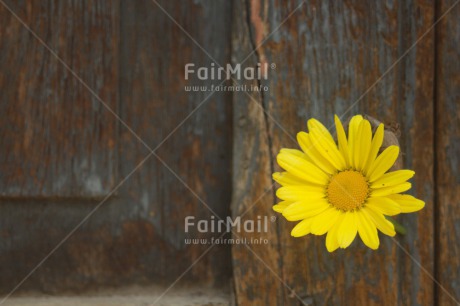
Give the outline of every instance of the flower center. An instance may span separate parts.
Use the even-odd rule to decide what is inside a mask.
[[[361,208],[368,196],[369,189],[367,180],[360,172],[349,170],[336,173],[331,179],[327,188],[327,196],[329,203],[338,209],[345,211],[349,211]]]

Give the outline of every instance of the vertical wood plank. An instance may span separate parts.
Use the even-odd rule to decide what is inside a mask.
[[[4,6],[0,4],[0,111],[2,115],[0,126],[0,213],[3,217],[0,222],[0,264],[2,271],[0,278],[0,293],[8,293],[34,269],[91,211],[113,188],[118,181],[118,122],[84,86],[25,27],[30,27],[100,98],[116,111],[119,103],[119,1],[35,1],[4,1],[26,25],[21,24]],[[124,264],[112,246],[116,240],[119,246],[126,242],[110,230],[117,221],[117,214],[103,207],[97,216],[86,223],[21,285],[19,290],[38,290],[48,292],[86,289],[92,285],[114,283],[114,276],[120,276],[119,266]],[[133,238],[128,245],[133,246]]]
[[[2,5],[0,11],[0,111],[2,118],[0,125],[0,196],[9,198],[26,197],[103,197],[111,190],[117,177],[117,150],[116,145],[117,121],[83,85]],[[91,6],[84,2],[58,1],[31,2],[27,1],[4,1],[16,14],[94,90],[111,108],[116,110],[118,101],[118,14],[117,1],[97,2]]]
[[[267,119],[263,111],[265,106],[262,92],[234,92],[233,97],[234,112],[233,121],[234,131],[233,154],[233,192],[231,208],[233,219],[241,218],[242,222],[249,220],[255,220],[259,217],[270,218],[274,216],[271,206],[275,198],[272,189],[271,173],[273,166],[273,158],[270,151],[270,143]],[[233,273],[236,300],[238,305],[269,305],[282,304],[284,291],[277,278],[283,278],[277,243],[277,224],[268,224],[268,232],[241,232],[233,235],[233,239],[266,239],[270,244],[233,244],[232,249]],[[248,2],[244,0],[234,1],[233,14],[232,43],[232,53],[233,65],[237,65],[247,59],[240,69],[257,66],[259,59],[254,47],[256,42],[248,20],[251,19]],[[240,79],[232,81],[234,86],[242,85],[257,86],[257,81]]]
[[[121,100],[121,116],[153,149],[160,145],[157,153],[168,165],[219,217],[224,218],[229,214],[231,187],[229,183],[231,150],[231,107],[230,94],[225,92],[214,93],[202,106],[187,119],[188,115],[212,92],[189,92],[184,89],[187,85],[211,86],[212,80],[200,80],[191,75],[189,80],[185,80],[184,72],[186,63],[195,64],[195,70],[202,66],[211,67],[212,60],[179,27],[176,22],[222,66],[230,59],[230,2],[205,0],[182,3],[167,1],[158,1],[160,8],[152,1],[122,1]],[[211,219],[212,213],[154,156],[123,187],[126,203],[139,203],[134,213],[139,219],[133,226],[149,223],[152,244],[145,258],[152,264],[145,266],[149,279],[166,284],[173,282],[197,260],[192,269],[185,274],[181,281],[205,284],[228,284],[231,272],[229,245],[215,245],[202,259],[198,259],[211,245],[202,244],[192,245],[185,244],[185,238],[210,238],[219,234],[213,233],[200,233],[195,225],[189,233],[185,232],[184,218],[194,215],[195,221]],[[126,131],[121,132],[121,173],[126,176],[149,152]],[[163,143],[161,142],[172,132],[174,133]],[[175,129],[185,118],[184,124]]]
[[[307,119],[314,117],[324,122],[327,127],[332,127],[334,112],[341,116],[431,26],[434,16],[434,3],[424,1],[363,3],[359,1],[336,2],[330,1],[310,1],[290,17],[281,28],[268,39],[258,51],[258,58],[277,65],[267,81],[261,81],[270,88],[261,101],[277,122],[268,119],[268,137],[271,141],[270,154],[261,149],[261,158],[273,158],[282,147],[297,147],[290,138],[305,128]],[[357,239],[350,248],[329,254],[325,247],[325,237],[308,236],[300,239],[291,237],[290,232],[294,224],[279,218],[279,237],[271,241],[275,250],[278,246],[283,280],[307,303],[326,305],[392,305],[400,303],[406,305],[432,304],[434,286],[429,276],[400,249],[391,238],[381,235],[381,245],[378,251],[368,249]],[[421,213],[397,218],[408,228],[409,235],[395,238],[429,273],[433,274],[433,117],[433,86],[434,56],[433,33],[429,33],[346,114],[344,119],[356,113],[366,113],[386,123],[399,123],[402,135],[400,140],[404,166],[416,170],[416,177],[413,181],[413,193],[428,203]],[[299,5],[300,1],[290,2],[286,5],[279,5],[271,1],[248,1],[249,16],[257,16],[249,19],[255,37],[265,37]],[[298,299],[272,275],[272,279],[284,292],[271,299],[281,305],[298,305]],[[251,285],[253,297],[260,299],[265,292],[266,280],[262,279],[256,286],[250,276],[241,275],[239,282]],[[267,167],[250,168],[252,177],[266,177]],[[234,118],[244,114],[236,109]],[[235,130],[235,140],[241,131]],[[248,292],[239,292],[241,298]],[[264,208],[258,207],[263,214]]]
[[[437,26],[436,39],[437,44],[436,99],[436,194],[438,218],[436,222],[437,226],[437,272],[436,277],[442,287],[437,287],[437,305],[457,305],[455,301],[460,301],[460,285],[459,281],[460,269],[460,210],[459,206],[460,200],[460,168],[459,164],[460,148],[460,79],[459,75],[460,67],[460,22],[458,17],[460,12],[460,6],[456,5],[452,10]],[[455,1],[438,1],[437,13],[438,18],[449,8],[453,5]]]

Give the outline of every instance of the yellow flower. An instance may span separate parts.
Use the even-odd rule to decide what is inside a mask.
[[[301,132],[297,133],[297,139],[302,151],[294,149],[281,149],[276,161],[287,172],[273,173],[273,179],[281,185],[276,194],[282,201],[272,208],[290,221],[301,221],[292,229],[291,236],[298,237],[309,234],[322,235],[327,233],[326,246],[329,252],[349,246],[358,233],[365,245],[372,249],[378,249],[379,239],[377,229],[389,236],[395,236],[394,225],[384,217],[417,211],[424,207],[424,202],[410,195],[399,194],[410,189],[411,185],[408,181],[416,172],[409,170],[401,170],[386,172],[394,165],[399,153],[399,146],[389,146],[379,155],[378,153],[383,141],[384,131],[383,124],[379,125],[373,137],[370,122],[358,114],[351,119],[347,136],[339,118],[335,115],[338,145],[327,129],[317,119],[309,119],[308,124],[309,133]]]

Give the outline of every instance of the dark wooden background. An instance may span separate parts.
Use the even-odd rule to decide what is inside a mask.
[[[454,305],[460,298],[460,195],[460,153],[460,5],[455,6],[433,29],[432,25],[454,4],[455,0],[363,1],[278,1],[244,0],[150,1],[70,1],[18,1],[0,2],[0,293],[8,293],[101,201],[111,196],[19,289],[51,293],[80,292],[91,289],[136,284],[170,284],[207,250],[207,245],[185,245],[184,218],[189,215],[208,220],[212,214],[182,182],[186,183],[220,217],[244,215],[245,220],[273,214],[271,207],[275,201],[271,173],[278,168],[273,159],[281,147],[297,147],[292,139],[312,116],[331,126],[334,114],[366,113],[388,124],[399,123],[404,166],[416,170],[412,193],[427,202],[424,211],[397,218],[408,228],[408,234],[394,239],[381,236],[381,248],[374,252],[355,242],[350,248],[329,254],[324,245],[324,237],[291,238],[289,234],[293,224],[279,218],[266,235],[270,244],[255,246],[214,246],[183,278],[179,284],[222,287],[230,286],[239,305],[299,305],[299,298],[307,305]],[[276,63],[267,80],[259,81],[270,89],[263,93],[185,92],[185,84],[211,85],[213,81],[184,80],[185,63],[209,67],[213,61],[202,48],[220,65],[245,61],[245,66],[254,66],[259,62]],[[118,188],[118,184],[149,154],[149,150],[98,100],[84,84],[114,111],[167,164],[152,156]],[[28,26],[52,51],[27,30]],[[186,118],[207,97],[206,102]],[[445,289],[434,283],[431,274]],[[185,118],[183,125],[170,135]]]

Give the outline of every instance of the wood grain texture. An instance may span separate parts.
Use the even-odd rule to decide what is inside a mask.
[[[435,32],[425,32],[455,0],[430,1],[426,0],[390,1],[308,1],[292,14],[302,1],[246,0],[158,1],[161,8],[152,1],[21,1],[6,2],[112,108],[154,149],[168,166],[152,156],[106,203],[21,286],[21,290],[38,290],[49,293],[92,290],[99,287],[138,284],[171,284],[205,252],[210,245],[186,245],[185,238],[209,238],[219,236],[212,233],[184,232],[184,217],[193,216],[210,221],[212,214],[205,204],[221,218],[243,216],[241,221],[276,216],[271,207],[276,201],[271,173],[279,168],[274,160],[281,147],[298,147],[293,138],[313,116],[332,128],[334,112],[346,118],[358,113],[366,113],[392,127],[399,125],[402,166],[416,170],[411,193],[427,202],[422,212],[397,217],[409,234],[392,239],[382,235],[378,252],[365,248],[358,237],[349,249],[327,253],[324,236],[290,237],[294,224],[279,216],[266,233],[235,233],[233,239],[267,239],[267,244],[216,245],[187,272],[177,285],[220,286],[228,284],[233,269],[235,305],[455,305],[450,295],[460,300],[459,272],[459,170],[458,162],[460,134],[459,83],[459,5],[440,23]],[[0,4],[0,157],[0,293],[7,293],[72,230],[99,202],[94,199],[104,196],[150,152],[125,128]],[[250,81],[242,84],[268,86],[269,92],[216,92],[188,119],[189,115],[211,92],[187,92],[184,86],[218,85],[220,81],[184,80],[184,64],[209,67],[213,61],[206,52],[221,65],[245,61],[243,67],[254,67],[259,63],[276,64],[276,69],[269,69],[268,80]],[[178,22],[206,51],[197,46],[171,18]],[[449,294],[433,283],[430,275],[434,275]],[[410,52],[405,53],[420,36],[424,36]]]
[[[102,98],[113,105],[123,119],[154,149],[209,93],[190,93],[185,91],[184,65],[189,62],[207,67],[212,61],[151,1],[112,1],[72,2],[50,1],[38,5],[24,1],[10,5],[33,27],[37,27],[37,34],[63,52],[63,59],[71,64],[94,89],[102,87],[106,93]],[[95,290],[100,287],[152,283],[170,286],[210,245],[185,245],[185,238],[211,238],[211,233],[184,232],[184,218],[190,214],[198,219],[210,219],[211,212],[191,194],[165,166],[152,157],[106,202],[21,286],[20,290],[38,290],[49,293]],[[108,114],[74,78],[65,72],[5,9],[0,9],[0,32],[9,34],[0,41],[2,51],[15,61],[3,69],[6,59],[1,58],[2,85],[16,79],[14,69],[35,71],[28,63],[53,66],[40,77],[30,77],[23,85],[32,84],[37,93],[60,90],[53,107],[43,107],[43,116],[53,114],[58,123],[68,125],[68,131],[61,128],[61,136],[49,135],[50,146],[58,147],[67,143],[67,132],[80,142],[81,148],[63,147],[61,158],[78,158],[77,149],[82,151],[82,158],[94,153],[112,154],[110,150],[101,153],[90,137],[76,137],[87,132],[93,137],[103,137],[97,133],[102,128],[113,133],[113,154],[119,154],[119,162],[112,166],[120,172],[117,179],[112,173],[101,172],[101,177],[118,184],[150,153],[125,127],[115,124],[116,120]],[[230,93],[215,94],[178,129],[156,152],[220,217],[228,216],[231,192],[230,174],[232,131]],[[33,269],[100,201],[87,200],[87,194],[73,189],[79,199],[62,199],[70,185],[57,190],[56,198],[37,200],[37,194],[30,192],[27,199],[4,199],[0,204],[0,268],[0,293],[7,293]],[[196,1],[185,4],[174,4],[169,1],[158,1],[221,65],[230,60],[230,26],[229,1]],[[177,286],[193,283],[202,286],[227,286],[231,275],[230,246],[220,245],[212,248],[181,280]],[[25,110],[39,109],[49,100],[43,94],[20,102]],[[1,106],[15,116],[19,116],[12,102],[2,101]],[[108,40],[115,47],[92,53],[87,53]],[[3,86],[1,95],[13,99],[16,88]],[[17,48],[30,56],[39,51],[40,58],[13,57]],[[47,183],[53,186],[57,179],[56,173],[50,173]],[[105,88],[104,78],[117,81]],[[13,39],[18,32],[24,43]],[[101,170],[108,166],[98,159]],[[93,23],[102,23],[105,27],[92,27]],[[47,77],[55,82],[47,87]],[[26,158],[34,159],[32,151]],[[1,155],[9,153],[2,148]],[[53,167],[59,161],[50,161]],[[67,110],[73,117],[68,119]],[[200,81],[192,78],[191,83]]]
[[[234,115],[233,124],[234,128],[233,159],[233,192],[231,208],[233,219],[239,218],[243,220],[257,220],[258,216],[271,218],[274,214],[271,209],[274,198],[271,176],[273,159],[270,153],[270,141],[267,129],[267,122],[264,112],[263,94],[256,92],[247,93],[241,92],[235,92],[233,96]],[[277,277],[283,278],[279,252],[277,244],[277,225],[268,223],[268,232],[244,232],[233,234],[233,239],[266,239],[270,244],[236,244],[232,246],[232,251],[234,286],[237,305],[267,305],[282,304],[284,292],[278,281]],[[234,1],[233,13],[232,44],[233,64],[237,64],[249,57],[242,67],[256,67],[258,60],[257,54],[253,53],[254,49],[254,37],[248,24],[249,14],[247,7],[247,1]],[[233,85],[258,86],[256,81],[234,80]]]
[[[436,38],[437,42],[436,101],[436,180],[437,186],[436,195],[438,215],[437,224],[437,271],[436,278],[444,288],[437,287],[437,305],[458,305],[454,300],[460,302],[460,230],[459,226],[460,222],[460,167],[459,163],[460,149],[460,60],[460,22],[458,17],[460,12],[460,6],[458,5],[437,25]],[[455,1],[439,1],[437,11],[438,18],[449,8],[453,5]]]
[[[231,142],[231,111],[230,94],[223,92],[214,93],[203,105],[199,106],[202,101],[207,98],[210,92],[186,92],[184,86],[189,85],[212,85],[213,81],[202,81],[193,76],[186,80],[184,74],[186,63],[194,63],[197,70],[200,66],[209,67],[212,61],[167,15],[168,14],[221,65],[230,60],[230,27],[229,2],[208,0],[177,4],[169,1],[158,1],[166,13],[151,1],[131,1],[122,3],[121,116],[153,149],[160,145],[157,153],[192,191],[188,190],[176,176],[155,157],[148,161],[130,180],[124,187],[127,203],[138,203],[136,217],[151,224],[156,243],[150,246],[146,259],[153,264],[147,268],[151,279],[168,284],[177,279],[210,245],[185,245],[185,238],[211,238],[218,233],[199,233],[195,226],[189,233],[185,233],[184,220],[186,216],[196,216],[196,222],[201,219],[210,220],[213,214],[206,205],[221,218],[228,217],[231,193],[230,174]],[[182,282],[199,281],[203,284],[228,283],[231,276],[230,245],[217,245],[184,276]],[[125,175],[142,160],[148,152],[126,131],[122,131],[120,153],[125,158],[121,166],[121,173]],[[176,130],[175,129],[196,107],[200,108]],[[196,193],[205,203],[200,202],[192,193]],[[172,137],[161,143],[173,131]]]
[[[429,273],[433,273],[434,260],[433,247],[433,107],[434,33],[430,33],[363,97],[359,98],[431,26],[434,16],[434,4],[427,1],[394,2],[386,1],[371,4],[358,1],[335,2],[331,1],[310,1],[295,13],[257,50],[258,60],[276,64],[276,70],[270,72],[269,80],[261,82],[269,87],[269,92],[259,99],[277,122],[268,119],[268,137],[271,141],[270,151],[260,150],[260,159],[273,158],[282,147],[298,147],[291,139],[300,130],[306,130],[306,120],[313,116],[332,128],[334,113],[348,117],[357,113],[366,113],[386,123],[399,123],[402,134],[400,139],[404,166],[415,170],[417,174],[413,182],[413,193],[427,202],[426,208],[420,213],[398,218],[408,229],[409,235],[395,238]],[[281,258],[280,274],[284,282],[298,294],[304,303],[318,305],[423,305],[433,303],[433,282],[389,237],[381,236],[381,245],[378,251],[368,249],[357,239],[350,248],[329,254],[325,247],[324,237],[292,238],[289,233],[294,224],[279,218],[279,236],[271,242],[279,249],[279,255],[271,254],[272,258]],[[262,40],[299,5],[299,0],[283,6],[272,1],[248,1],[248,15],[258,17],[249,19],[254,40]],[[287,305],[299,305],[291,292],[272,274],[272,280],[285,292],[272,299],[272,304]],[[253,286],[252,294],[260,300],[267,291],[265,278],[256,287],[250,275],[239,275],[237,282]],[[267,167],[253,168],[251,177],[267,177]],[[234,118],[244,114],[235,109]],[[238,165],[238,156],[234,156],[234,165]],[[235,129],[235,140],[241,131]],[[257,206],[262,214],[266,209]]]
[[[0,196],[12,198],[87,197],[103,197],[110,191],[117,179],[117,121],[77,79],[31,34],[2,4],[0,8],[0,110],[3,119],[0,128]],[[96,5],[88,5],[83,2],[59,1],[32,2],[28,1],[6,1],[7,5],[39,36],[112,108],[116,110],[118,101],[118,14],[117,2],[100,2]]]

